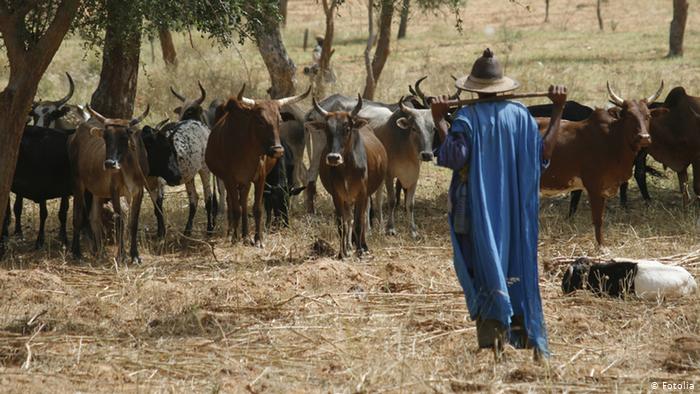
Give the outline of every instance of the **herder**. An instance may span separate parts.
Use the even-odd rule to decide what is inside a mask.
[[[453,114],[451,126],[446,119],[449,108],[446,96],[436,98],[430,108],[442,142],[437,157],[438,165],[454,170],[449,192],[449,222],[453,247],[455,270],[466,297],[471,319],[476,321],[479,348],[493,348],[497,360],[501,357],[503,344],[506,340],[517,348],[533,348],[535,360],[548,356],[547,339],[538,282],[537,250],[540,171],[547,165],[553,151],[567,92],[564,86],[550,86],[548,96],[554,104],[551,121],[544,137],[540,135],[536,122],[523,104],[506,100],[483,102],[461,108]],[[502,67],[490,49],[486,49],[481,57],[475,61],[469,76],[458,79],[456,84],[459,89],[477,93],[480,98],[487,98],[519,88],[518,82],[503,75]]]

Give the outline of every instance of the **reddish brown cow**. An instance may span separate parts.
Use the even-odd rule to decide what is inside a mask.
[[[322,184],[331,195],[334,203],[340,243],[339,258],[348,257],[351,243],[355,244],[358,255],[368,251],[366,240],[367,220],[367,211],[370,196],[380,187],[386,174],[388,158],[385,148],[364,119],[357,117],[362,105],[362,99],[358,96],[358,102],[352,112],[327,112],[313,99],[314,109],[323,116],[324,120],[316,122],[315,127],[324,130],[327,139],[319,169]],[[354,207],[354,216],[350,213]]]
[[[608,91],[612,102],[616,107],[606,110],[598,108],[584,121],[562,121],[561,128],[549,167],[541,175],[541,190],[544,195],[561,193],[585,188],[590,200],[596,240],[599,245],[603,244],[602,223],[605,199],[614,195],[621,184],[630,178],[635,157],[637,152],[651,143],[651,138],[648,131],[651,117],[659,116],[666,111],[662,109],[651,110],[646,106],[657,98],[663,87],[663,82],[657,93],[644,100],[624,100],[614,93],[608,83]],[[542,133],[546,130],[549,119],[537,118]]]
[[[242,217],[241,234],[246,242],[250,241],[248,235],[247,202],[251,182],[254,182],[255,188],[253,211],[255,220],[255,235],[253,245],[263,247],[261,227],[262,209],[262,199],[266,175],[274,165],[277,159],[283,155],[285,149],[281,146],[279,131],[281,119],[280,106],[288,104],[292,104],[302,100],[309,94],[310,88],[303,94],[297,96],[274,100],[253,100],[244,97],[245,84],[237,97],[231,97],[217,109],[216,123],[209,137],[205,154],[205,160],[208,168],[219,178],[223,180],[227,192],[229,233],[233,230],[233,242],[238,240],[238,224]]]
[[[655,159],[678,173],[679,184],[685,206],[689,202],[687,167],[693,165],[693,188],[697,198],[700,199],[700,97],[688,96],[683,87],[676,87],[670,91],[663,105],[669,112],[652,120],[650,131],[653,143],[646,149]]]

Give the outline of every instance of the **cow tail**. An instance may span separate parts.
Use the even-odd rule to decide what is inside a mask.
[[[218,215],[218,210],[219,208],[217,195],[218,193],[218,180],[216,176],[212,173],[212,215],[215,219]]]
[[[312,153],[311,148],[312,150],[311,141],[311,137],[310,133],[306,127],[305,125],[304,130],[304,134],[306,149],[309,161],[309,166],[311,167],[313,160]]]

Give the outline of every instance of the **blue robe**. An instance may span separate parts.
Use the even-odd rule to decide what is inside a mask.
[[[461,195],[463,207],[461,214],[465,215],[466,231],[455,232],[455,210],[450,208],[449,220],[454,254],[454,266],[465,295],[471,318],[494,319],[509,327],[513,315],[522,315],[529,342],[547,356],[547,340],[538,282],[537,247],[540,172],[546,164],[542,159],[542,141],[536,122],[523,105],[516,102],[501,101],[464,107],[456,112],[447,137],[437,153],[438,164],[454,170],[449,192],[450,206],[459,206],[457,198]],[[525,344],[515,342],[515,337],[510,337],[511,343],[518,348]],[[462,180],[466,174],[466,185]]]

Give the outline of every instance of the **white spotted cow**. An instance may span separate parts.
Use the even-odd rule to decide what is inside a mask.
[[[207,143],[211,129],[207,126],[205,116],[201,106],[206,96],[206,90],[199,84],[201,95],[197,100],[189,100],[184,96],[178,93],[171,87],[171,91],[183,104],[174,111],[181,116],[179,122],[166,124],[161,131],[173,142],[177,158],[178,165],[182,176],[180,184],[185,184],[189,202],[189,215],[183,234],[188,237],[192,234],[193,221],[196,214],[199,197],[196,189],[195,180],[196,175],[199,174],[203,188],[207,218],[207,233],[213,232],[215,225],[215,219],[218,212],[218,203],[213,189],[211,173],[206,165],[204,157]],[[149,182],[149,192],[156,208],[155,212],[158,223],[158,237],[164,237],[165,231],[162,216],[163,212],[162,208],[164,196],[164,185],[162,181],[152,178]]]

